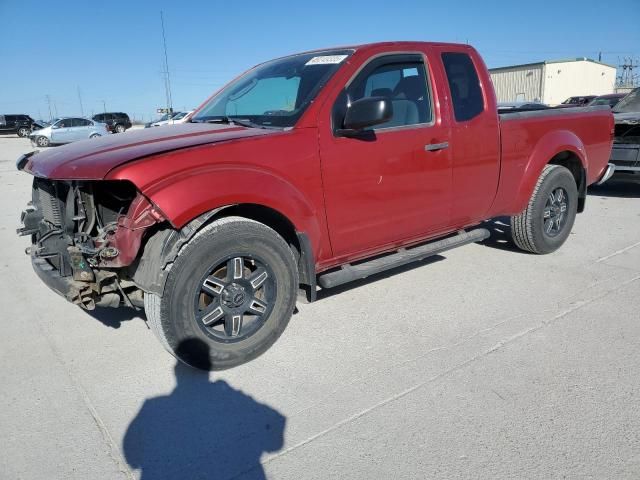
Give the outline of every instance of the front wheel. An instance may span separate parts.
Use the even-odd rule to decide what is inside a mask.
[[[38,136],[36,139],[36,144],[40,147],[48,147],[50,144],[50,142],[48,138],[44,136]]]
[[[265,352],[282,334],[294,310],[298,284],[297,266],[292,250],[280,235],[266,225],[240,217],[227,217],[218,220],[202,229],[182,250],[169,271],[163,295],[145,294],[145,309],[150,326],[165,348],[180,360],[194,367],[207,370],[222,370],[248,362]],[[192,339],[202,340],[208,349],[186,349],[180,346],[197,344]]]
[[[576,217],[578,201],[578,193],[575,179],[568,169],[559,165],[546,165],[543,170],[537,182],[527,208],[518,215],[511,217],[512,237],[516,245],[523,250],[539,254],[546,254],[555,251],[565,242],[571,231]]]
[[[115,127],[115,132],[117,133],[121,133],[125,132],[126,129],[124,125],[120,124],[117,124]]]
[[[93,139],[101,137],[101,135],[99,134],[91,134],[89,138]]]
[[[25,137],[29,135],[31,131],[30,130],[28,127],[20,127],[17,131],[17,135],[20,137]]]

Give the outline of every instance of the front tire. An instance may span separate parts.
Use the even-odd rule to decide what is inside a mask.
[[[577,211],[578,197],[576,182],[571,172],[565,167],[558,165],[546,165],[543,170],[536,184],[527,208],[521,214],[511,217],[512,237],[516,245],[523,250],[538,254],[546,254],[557,250],[566,240],[572,229]]]
[[[44,136],[38,136],[36,139],[36,144],[40,147],[48,147],[50,144],[50,142],[48,138]]]
[[[115,127],[115,133],[124,133],[126,130],[125,126],[121,124],[117,124]]]
[[[164,347],[181,361],[196,368],[207,370],[222,370],[243,364],[261,355],[280,337],[292,316],[297,295],[298,279],[296,260],[290,247],[278,233],[261,223],[241,217],[227,217],[218,220],[205,227],[185,245],[169,271],[163,295],[145,294],[145,309],[150,326]],[[205,355],[201,349],[189,350],[183,346],[196,343],[193,338],[203,341],[208,347]]]
[[[93,139],[101,137],[101,135],[99,134],[91,134],[89,138]]]
[[[17,131],[17,135],[20,137],[27,137],[31,132],[29,128],[25,127],[20,127]]]

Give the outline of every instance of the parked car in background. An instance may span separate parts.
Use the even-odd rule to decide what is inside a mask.
[[[131,128],[132,124],[129,117],[126,113],[120,112],[110,112],[106,113],[95,114],[92,118],[94,121],[106,124],[109,131],[115,133],[122,133]]]
[[[640,175],[640,88],[636,88],[630,92],[612,109],[614,114],[615,124],[615,134],[613,147],[611,157],[611,162],[616,166],[616,173],[631,174]]]
[[[5,114],[0,116],[0,134],[16,134],[21,137],[27,137],[33,129],[34,120],[29,116],[25,114]]]
[[[585,106],[589,104],[597,96],[593,95],[587,95],[585,96],[574,96],[570,97],[561,103],[561,105],[569,107],[574,107]]]
[[[185,112],[174,112],[172,116],[166,114],[158,120],[154,122],[150,122],[145,125],[145,128],[162,126],[167,125],[172,125],[186,122],[193,110]]]
[[[585,209],[588,185],[608,180],[613,116],[608,107],[553,109],[499,114],[490,76],[478,52],[467,44],[392,42],[307,52],[261,63],[222,88],[184,123],[168,128],[145,129],[106,139],[21,156],[16,168],[34,175],[32,201],[21,215],[24,226],[17,233],[30,236],[33,244],[28,250],[36,274],[65,299],[90,310],[100,306],[144,306],[149,325],[164,347],[186,363],[199,368],[225,369],[247,362],[267,350],[283,332],[293,313],[299,293],[314,302],[317,285],[328,289],[489,237],[483,220],[510,215],[514,244],[526,251],[541,254],[555,252],[569,237],[576,215]],[[208,345],[201,350],[177,348],[183,340],[197,338]]]
[[[34,120],[32,124],[32,131],[33,131],[44,128],[50,126],[50,122],[49,122],[42,120]]]
[[[615,93],[613,94],[602,95],[593,99],[587,106],[609,105],[612,109],[620,100],[626,96],[626,94],[620,93]]]
[[[109,131],[106,124],[79,117],[68,117],[66,118],[57,118],[51,121],[51,125],[41,129],[33,131],[30,135],[31,143],[41,147],[46,147],[50,145],[70,143],[80,140],[108,135]]]

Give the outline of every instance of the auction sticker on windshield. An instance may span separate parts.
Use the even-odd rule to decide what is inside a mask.
[[[338,64],[342,62],[348,55],[327,55],[323,56],[318,56],[314,57],[307,61],[305,65],[310,65],[333,64]]]

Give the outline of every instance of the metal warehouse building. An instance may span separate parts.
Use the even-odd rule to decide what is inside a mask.
[[[616,77],[616,68],[612,66],[593,60],[585,58],[578,58],[565,60],[548,61],[490,69],[490,73],[499,102],[532,101],[540,101],[547,104],[559,104],[570,96],[591,95],[600,95],[613,93]]]

